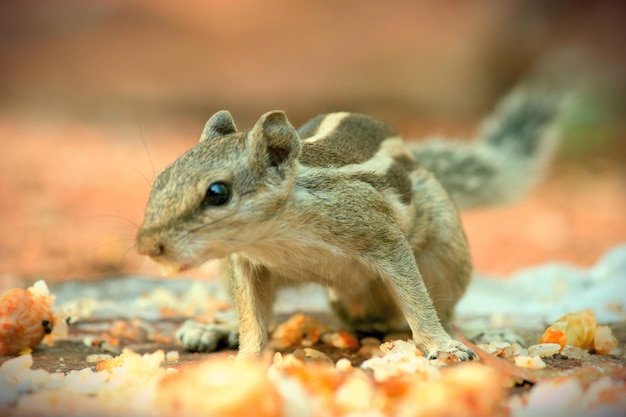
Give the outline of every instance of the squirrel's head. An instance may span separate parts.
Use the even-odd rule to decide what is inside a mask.
[[[301,145],[300,137],[281,111],[274,111],[264,114],[249,132],[238,132],[229,111],[220,111],[211,117],[203,130],[199,143],[158,174],[154,181],[145,213],[144,221],[137,234],[137,248],[139,253],[150,257],[163,266],[164,272],[176,272],[199,265],[211,259],[223,257],[252,245],[268,232],[268,225],[290,198]]]

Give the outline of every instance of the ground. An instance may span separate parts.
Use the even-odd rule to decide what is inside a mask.
[[[199,367],[216,363],[228,371],[234,364],[221,353],[193,353],[184,351],[173,337],[175,331],[197,307],[203,311],[195,317],[210,319],[229,309],[217,284],[127,277],[79,283],[73,282],[58,283],[51,288],[57,299],[57,305],[73,308],[72,321],[67,334],[50,345],[44,343],[32,351],[33,369],[69,375],[80,376],[78,388],[68,375],[63,383],[66,391],[58,391],[59,385],[42,386],[45,380],[41,373],[21,371],[9,376],[20,381],[20,401],[17,406],[6,402],[11,390],[10,380],[6,380],[1,365],[14,357],[0,355],[0,384],[6,392],[0,399],[0,416],[11,415],[15,411],[38,409],[25,415],[82,415],[80,410],[97,411],[102,415],[116,415],[120,412],[109,400],[110,391],[126,405],[141,397],[143,411],[149,415],[156,411],[150,397],[156,392],[167,395],[171,390],[154,368],[150,357],[159,351],[167,353],[166,360],[160,365],[176,372],[177,395],[200,399],[213,394],[187,388],[196,384],[224,383],[222,375],[206,376],[195,382],[188,382]],[[301,290],[279,300],[280,310],[275,322],[281,326],[269,344],[284,356],[274,358],[274,375],[261,384],[269,390],[276,384],[276,373],[300,381],[307,389],[307,398],[317,398],[316,409],[323,415],[348,415],[341,392],[349,389],[353,377],[362,382],[352,394],[357,396],[348,406],[365,412],[363,404],[369,404],[384,415],[396,415],[397,409],[413,402],[405,393],[415,384],[430,382],[423,389],[435,389],[437,383],[420,366],[414,371],[380,380],[375,376],[381,368],[364,373],[358,369],[373,353],[381,342],[355,338],[349,334],[334,333],[340,326],[320,305],[321,291]],[[528,371],[514,366],[511,361],[483,354],[481,361],[491,372],[461,364],[471,382],[468,386],[452,377],[443,387],[449,395],[466,395],[470,404],[483,404],[478,415],[491,416],[524,415],[520,405],[532,400],[535,387],[551,390],[550,381],[556,381],[557,387],[565,381],[577,381],[585,389],[608,375],[615,381],[624,382],[626,358],[623,351],[614,355],[582,354],[578,356],[557,355],[544,358],[546,369]],[[517,329],[525,347],[536,344],[544,329]],[[626,322],[611,324],[610,328],[622,347],[626,342]],[[403,369],[416,359],[411,354],[386,365],[387,369]],[[623,395],[624,387],[606,391],[606,386],[596,401],[611,404],[611,395]],[[259,387],[235,378],[235,387],[243,393],[258,391]],[[291,316],[284,311],[297,311],[307,299],[312,307],[305,315]],[[137,369],[137,359],[131,360],[126,349],[145,355],[146,361]],[[498,390],[499,378],[519,378],[504,391]],[[244,402],[236,401],[232,415],[246,415]],[[572,392],[555,389],[554,405]],[[176,402],[170,411],[178,410],[180,406],[193,408],[194,402]],[[327,333],[340,334],[339,342],[319,336]],[[264,370],[272,360],[272,354],[260,359]],[[372,398],[387,398],[391,401],[384,408]],[[297,402],[303,398],[290,390],[286,397]],[[204,399],[207,409],[215,411],[215,400]],[[202,294],[206,303],[197,303],[190,294]],[[455,366],[445,366],[442,375],[453,375]],[[482,382],[477,392],[474,378],[486,377],[490,379]],[[388,340],[407,339],[408,335],[390,335]],[[107,383],[95,376],[110,375]],[[111,357],[124,358],[123,362],[117,362]],[[467,410],[455,415],[470,415]],[[142,391],[142,384],[150,388]]]

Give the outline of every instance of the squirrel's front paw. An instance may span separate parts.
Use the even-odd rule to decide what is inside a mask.
[[[454,340],[450,340],[440,344],[436,348],[429,351],[427,358],[431,360],[441,358],[447,362],[457,362],[478,359],[477,355],[468,347],[462,343]]]
[[[217,350],[222,347],[233,348],[237,347],[239,338],[238,327],[236,323],[205,324],[197,322],[193,320],[188,320],[176,331],[176,338],[181,342],[184,349],[195,352],[212,352]]]

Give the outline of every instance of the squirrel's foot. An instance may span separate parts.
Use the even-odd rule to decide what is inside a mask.
[[[448,361],[458,362],[478,359],[477,355],[468,347],[461,342],[450,339],[450,340],[440,344],[435,348],[430,350],[428,353],[427,358],[431,360],[445,357],[447,362]]]
[[[239,335],[237,323],[225,323],[205,324],[197,322],[193,320],[188,320],[176,331],[176,338],[181,342],[184,349],[194,352],[212,352],[224,347],[233,349],[237,347],[239,342]]]

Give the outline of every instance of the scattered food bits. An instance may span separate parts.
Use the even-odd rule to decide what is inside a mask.
[[[626,408],[626,383],[622,381],[614,381],[609,377],[605,377],[591,383],[589,387],[585,389],[584,384],[575,378],[558,378],[540,382],[532,389],[523,402],[518,400],[510,403],[513,416],[560,415],[564,416],[568,415],[575,416],[581,415],[610,416],[624,415]]]
[[[618,344],[618,340],[613,336],[611,329],[607,326],[598,326],[595,333],[593,348],[596,354],[605,355],[619,354]]]
[[[597,325],[594,313],[590,310],[586,310],[579,312],[566,314],[555,322],[553,325],[549,326],[541,337],[538,343],[558,343],[562,348],[566,345],[576,346],[586,350],[592,349],[594,337]]]
[[[506,358],[510,358],[516,355],[520,355],[527,354],[526,350],[518,343],[511,344],[507,342],[494,341],[489,344],[485,344],[477,345],[480,349],[492,355],[501,357]]]
[[[518,343],[513,343],[512,345],[504,349],[504,357],[508,357],[506,358],[512,357],[516,355],[522,355],[526,353],[527,351]]]
[[[326,333],[322,335],[322,341],[325,343],[337,348],[344,349],[359,349],[359,343],[356,337],[347,332],[343,330],[339,330],[335,332]]]
[[[27,354],[5,361],[0,367],[0,373],[7,375],[14,375],[23,370],[28,369],[33,365],[33,360],[32,355]]]
[[[300,358],[293,354],[289,354],[283,355],[279,352],[276,352],[273,358],[272,366],[274,370],[275,369],[298,368],[304,366],[304,361]],[[304,356],[303,350],[302,352],[301,356]]]
[[[595,372],[593,380],[579,379],[578,375],[568,374],[553,366],[558,360],[548,361],[550,368],[542,372],[531,371],[547,368],[542,358],[550,358],[559,353],[564,358],[590,359],[589,351],[605,355],[615,355],[619,346],[609,327],[597,325],[591,311],[564,316],[544,334],[546,340],[556,340],[523,348],[519,343],[495,342],[479,345],[480,349],[498,358],[481,353],[484,363],[472,362],[446,366],[446,358],[455,362],[455,356],[443,353],[438,360],[427,360],[413,341],[367,338],[359,339],[346,331],[330,329],[313,317],[298,313],[278,326],[272,337],[272,347],[292,348],[292,353],[275,353],[272,362],[268,356],[255,360],[235,360],[227,355],[211,355],[209,360],[194,364],[177,364],[181,355],[178,350],[141,355],[122,347],[130,342],[166,344],[173,349],[171,337],[166,335],[175,323],[169,323],[162,334],[145,319],[127,319],[106,322],[83,341],[89,347],[99,349],[100,353],[86,356],[85,363],[98,365],[74,371],[75,357],[58,357],[56,374],[34,368],[29,346],[22,349],[24,355],[6,361],[0,367],[0,409],[7,405],[19,415],[197,415],[199,409],[221,416],[335,415],[340,416],[488,416],[492,417],[542,415],[546,405],[555,404],[575,410],[593,411],[626,409],[626,384],[621,378],[621,368],[595,368],[584,363],[587,372]],[[508,390],[515,384],[521,385],[526,380],[537,384],[524,386],[522,395]],[[43,334],[50,330],[50,322],[42,320],[40,324]],[[344,350],[345,356],[337,360],[338,349]],[[616,358],[592,358],[613,362]],[[570,342],[582,344],[584,348],[569,345]]]
[[[528,350],[528,355],[533,356],[538,356],[543,358],[546,357],[552,357],[557,354],[561,351],[561,346],[556,343],[542,343],[528,347],[527,352]]]
[[[32,356],[27,355],[7,361],[0,368],[0,382],[9,373],[13,374],[12,384],[0,392],[0,404],[14,404],[16,412],[23,415],[152,415],[196,416],[199,410],[209,410],[213,414],[223,416],[335,415],[408,416],[488,416],[492,417],[538,415],[540,408],[557,397],[560,405],[564,398],[580,410],[602,409],[623,410],[625,389],[623,381],[614,381],[605,376],[602,383],[582,384],[573,377],[557,378],[572,381],[566,384],[538,383],[539,393],[533,388],[528,395],[507,398],[508,378],[499,368],[476,362],[462,363],[447,368],[439,361],[428,361],[411,341],[400,340],[383,343],[378,350],[384,356],[365,361],[361,368],[353,367],[349,358],[339,359],[335,365],[324,352],[306,347],[289,354],[276,353],[268,370],[268,357],[253,361],[234,360],[226,355],[217,355],[204,362],[175,369],[165,367],[168,363],[179,359],[179,351],[172,351],[141,355],[127,349],[119,356],[111,358],[106,355],[89,355],[88,362],[100,360],[95,371],[89,368],[62,374],[30,369],[33,363]],[[540,370],[546,366],[539,355],[558,351],[560,345],[533,345],[528,350],[538,355],[515,355],[516,365]],[[506,356],[510,351],[523,349],[518,345],[496,343],[486,345]],[[580,348],[566,346],[564,350],[578,351],[589,354]],[[362,343],[363,347],[374,345],[375,338]]]
[[[346,358],[342,358],[337,361],[336,366],[337,370],[345,372],[350,371],[354,369],[350,360]]]
[[[591,355],[587,351],[579,347],[575,346],[566,345],[566,346],[562,348],[560,354],[564,357],[570,359],[574,359],[581,360],[589,357]]]
[[[505,350],[504,349],[511,346],[511,344],[507,342],[496,341],[489,343],[489,347],[495,351],[501,352]]]
[[[67,388],[79,394],[94,395],[104,390],[105,384],[108,380],[108,373],[104,372],[95,372],[90,368],[83,368],[85,369],[71,371],[66,375],[64,383],[65,388]]]
[[[55,322],[55,318],[51,308],[55,298],[49,292],[45,282],[39,281],[26,290],[17,288],[6,291],[0,297],[0,355],[13,355],[23,352],[29,352],[25,349],[32,349],[39,345],[45,336],[51,333]]]
[[[545,362],[538,356],[529,356],[519,355],[514,358],[516,366],[524,368],[533,369],[543,369],[547,366]]]
[[[59,416],[82,415],[94,415],[92,410],[96,410],[102,407],[95,398],[76,394],[75,392],[68,389],[59,389],[57,390],[42,391],[19,398],[16,407],[17,415],[40,416],[56,415]],[[67,397],[74,397],[72,402],[67,401]]]
[[[166,361],[171,362],[177,362],[180,358],[180,353],[177,351],[170,351],[166,353],[165,357]]]
[[[124,365],[124,359],[121,355],[117,357],[113,357],[106,359],[103,360],[97,363],[96,369],[99,371],[110,371],[116,368],[118,368]]]
[[[361,340],[361,347],[358,352],[359,355],[366,358],[381,357],[385,354],[380,350],[381,343],[382,344],[381,340],[373,337],[366,337]]]
[[[318,350],[310,348],[305,348],[303,349],[297,349],[293,352],[293,356],[301,360],[306,363],[309,362],[313,362],[322,364],[333,365],[334,363],[330,357],[324,353]]]
[[[613,406],[619,410],[626,410],[626,381],[621,381],[613,380],[609,377],[604,377],[592,383],[585,394],[585,401],[587,408],[598,407],[609,405]]]
[[[419,379],[408,385],[408,389],[404,398],[409,399],[403,402],[397,415],[423,417],[440,416],[489,416],[500,417],[508,414],[502,403],[505,391],[502,382],[502,376],[493,369],[476,362],[469,362],[446,368],[442,372],[440,377],[428,381],[428,384],[419,383]]]
[[[86,358],[86,362],[89,363],[95,363],[107,360],[112,359],[112,356],[108,354],[91,354],[93,355],[88,355]]]
[[[418,356],[423,356],[423,353],[417,349],[415,344],[413,340],[403,341],[405,340],[395,340],[391,341],[385,342],[378,347],[383,353],[388,354],[401,353]]]
[[[338,410],[341,415],[352,413],[365,413],[372,409],[372,403],[375,397],[376,392],[376,388],[372,380],[362,373],[352,372],[341,385],[334,394],[334,401]]]
[[[369,369],[373,371],[375,380],[380,381],[385,381],[398,376],[406,374],[421,374],[430,377],[439,373],[439,366],[444,365],[439,361],[431,361],[425,358],[412,341],[407,342],[399,340],[398,341],[386,342],[381,345],[380,350],[384,352],[384,356],[371,358],[363,362],[361,366],[364,369]]]
[[[580,312],[567,314],[548,327],[540,339],[540,343],[555,343],[560,345],[562,352],[566,346],[576,347],[602,355],[619,354],[617,339],[613,335],[611,329],[607,326],[598,326],[594,313],[590,310],[585,310]]]
[[[320,339],[321,334],[328,331],[327,327],[319,321],[302,313],[299,313],[292,316],[286,321],[278,325],[272,334],[270,342],[271,347],[277,349],[284,348],[296,345],[308,346],[312,346],[317,343]]]
[[[31,354],[32,352],[32,348],[30,347],[26,347],[19,351],[18,355],[24,355]]]
[[[210,410],[210,414],[226,417],[245,416],[257,416],[262,417],[281,416],[282,400],[273,384],[269,380],[267,370],[260,363],[241,360],[235,361],[221,358],[210,360],[175,374],[167,375],[161,380],[156,388],[155,405],[162,415],[197,416],[200,410]]]

